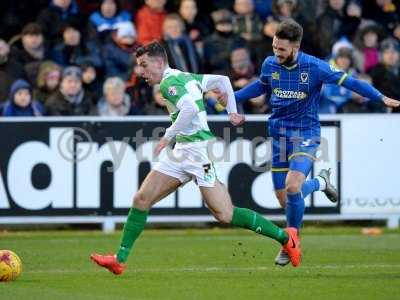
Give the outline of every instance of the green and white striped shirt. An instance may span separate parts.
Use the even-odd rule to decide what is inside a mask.
[[[175,69],[167,68],[164,72],[160,87],[161,94],[166,101],[166,105],[173,123],[166,131],[165,137],[169,139],[175,137],[178,143],[201,142],[216,138],[210,130],[207,121],[207,115],[205,109],[203,97],[203,93],[216,88],[228,94],[228,99],[227,112],[236,112],[236,103],[234,97],[233,90],[229,80],[226,76],[207,74],[203,75],[183,72]]]

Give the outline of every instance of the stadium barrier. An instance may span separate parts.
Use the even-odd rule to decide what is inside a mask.
[[[3,134],[0,143],[0,224],[102,223],[104,231],[114,231],[116,223],[124,222],[134,194],[147,173],[158,158],[153,158],[153,150],[165,127],[170,125],[168,117],[148,117],[105,118],[97,117],[49,118],[20,118],[0,120],[0,130]],[[322,140],[312,174],[317,174],[321,168],[332,168],[334,181],[339,188],[341,197],[339,203],[333,204],[320,192],[306,198],[306,220],[334,221],[341,220],[387,220],[388,227],[398,227],[400,216],[400,191],[398,187],[397,170],[399,163],[395,158],[400,145],[398,129],[400,125],[400,116],[392,115],[338,115],[322,117]],[[218,178],[226,184],[236,205],[254,209],[274,220],[284,220],[284,214],[274,196],[270,173],[271,165],[271,153],[270,140],[266,138],[266,116],[248,116],[245,125],[239,128],[232,127],[223,116],[210,116],[209,125],[219,138],[210,145],[209,151],[218,170]],[[152,209],[148,222],[208,222],[213,220],[203,202],[195,184],[191,182],[167,197]]]

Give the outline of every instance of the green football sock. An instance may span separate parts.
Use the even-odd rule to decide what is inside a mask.
[[[283,245],[288,241],[288,235],[285,231],[268,220],[255,211],[249,209],[243,208],[234,207],[233,215],[231,224],[235,226],[248,229],[265,236],[267,236],[277,241]]]
[[[118,262],[124,263],[126,262],[133,245],[135,241],[139,236],[143,230],[148,216],[148,211],[142,211],[135,208],[131,208],[128,215],[127,220],[125,224],[123,229],[123,233],[120,247],[117,253],[117,258]]]

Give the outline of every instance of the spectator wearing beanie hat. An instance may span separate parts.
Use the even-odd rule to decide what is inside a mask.
[[[47,113],[50,115],[61,116],[80,116],[93,114],[93,99],[86,93],[82,86],[82,72],[80,68],[75,66],[71,66],[64,69],[60,86],[58,91],[49,98],[45,105]]]
[[[32,99],[32,92],[30,84],[24,80],[18,78],[12,85],[10,90],[9,99],[4,105],[1,110],[1,115],[8,117],[18,117],[41,116],[44,114],[44,109],[42,105],[37,101]]]

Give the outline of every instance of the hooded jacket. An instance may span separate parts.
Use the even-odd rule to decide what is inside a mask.
[[[1,115],[6,116],[19,116],[23,117],[32,116],[41,116],[45,113],[43,107],[37,100],[31,100],[30,104],[26,107],[22,107],[17,105],[14,100],[15,95],[18,91],[22,89],[28,89],[32,97],[32,92],[30,84],[24,80],[19,79],[13,83],[10,90],[9,97],[8,101],[3,105]]]

